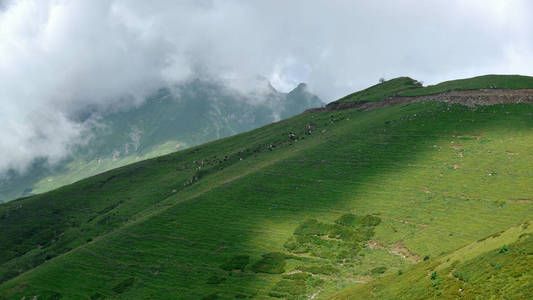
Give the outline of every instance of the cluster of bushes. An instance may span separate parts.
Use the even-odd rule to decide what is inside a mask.
[[[371,215],[361,216],[350,214],[346,214],[337,219],[334,224],[329,224],[321,222],[315,219],[308,219],[296,228],[293,235],[288,239],[284,245],[286,249],[294,253],[308,253],[314,256],[332,260],[341,261],[347,258],[354,258],[362,247],[362,244],[372,238],[374,234],[373,228],[381,222],[380,218]]]
[[[381,267],[377,267],[371,270],[371,274],[373,275],[377,275],[385,273],[385,271],[388,269],[384,266],[379,266]]]
[[[257,273],[262,273],[279,274],[283,273],[286,263],[285,258],[286,260],[286,255],[282,253],[278,252],[273,252],[271,253],[263,254],[261,260],[252,265],[251,270]]]
[[[381,219],[372,215],[361,216],[350,214],[344,214],[333,223],[329,224],[313,219],[306,220],[296,228],[293,234],[283,246],[292,253],[308,253],[313,256],[327,259],[331,262],[320,262],[315,258],[304,257],[278,252],[264,253],[261,258],[250,266],[250,270],[256,273],[281,274],[285,272],[286,263],[289,259],[309,262],[309,264],[295,266],[295,270],[302,272],[285,275],[280,280],[268,294],[272,297],[287,299],[297,299],[306,294],[309,289],[323,284],[324,280],[310,274],[325,275],[333,275],[341,271],[332,264],[333,261],[342,261],[347,258],[354,258],[362,247],[363,243],[369,240],[374,234],[373,228],[381,223]],[[220,265],[220,269],[227,271],[239,270],[243,271],[250,263],[250,257],[246,255],[237,255]],[[220,284],[227,279],[223,276],[216,274],[207,279],[207,284]],[[386,267],[379,267],[372,270],[373,275],[385,273]]]
[[[280,281],[279,280],[270,292],[269,291],[269,296],[278,298],[287,299],[300,299],[308,292],[310,288],[315,288],[324,284],[324,280],[317,277],[314,277],[310,274],[305,272],[301,272],[288,275],[284,275]]]
[[[269,296],[278,298],[287,299],[295,299],[302,295],[305,295],[307,291],[305,280],[301,279],[292,279],[294,280],[287,279],[283,279],[279,281],[269,293]]]
[[[335,222],[342,225],[354,227],[355,228],[374,227],[380,224],[382,220],[378,217],[370,215],[361,216],[353,214],[345,214],[338,218]]]
[[[271,252],[271,253],[262,254],[262,258],[251,266],[251,270],[256,273],[261,273],[280,274],[284,272],[284,268],[286,264],[286,259],[301,259],[298,257],[278,252]],[[250,262],[250,257],[247,255],[238,255],[233,257],[226,262],[220,266],[221,269],[227,271],[239,270],[244,271],[246,267]]]

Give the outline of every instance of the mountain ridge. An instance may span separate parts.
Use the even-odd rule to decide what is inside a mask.
[[[311,113],[323,111],[334,111],[348,109],[354,109],[369,110],[392,105],[399,105],[425,101],[458,104],[473,107],[479,105],[490,105],[516,103],[533,103],[533,89],[492,89],[456,90],[448,91],[432,94],[417,96],[390,96],[379,101],[367,101],[361,100],[353,102],[333,102],[328,104],[324,107],[307,109],[304,113]]]
[[[31,193],[41,193],[95,174],[134,162],[168,153],[212,140],[242,132],[300,113],[310,107],[321,105],[322,101],[305,89],[305,85],[296,87],[290,93],[281,93],[272,88],[268,92],[257,95],[248,95],[229,89],[218,83],[196,80],[177,87],[177,91],[162,89],[147,99],[141,106],[108,112],[100,112],[94,108],[84,112],[80,118],[85,120],[96,119],[85,133],[83,139],[89,143],[73,147],[72,154],[57,165],[49,165],[46,160],[40,159],[24,174],[20,176],[14,173],[0,181],[0,201],[10,200],[19,196],[25,196]],[[254,97],[262,100],[256,101],[250,98]]]
[[[390,287],[401,296],[430,288],[430,297],[452,297],[460,288],[443,279],[439,269],[433,280],[426,269],[450,253],[471,245],[488,246],[483,240],[510,243],[502,232],[530,220],[533,213],[531,181],[533,128],[533,105],[526,103],[469,106],[433,101],[418,101],[366,110],[351,109],[303,114],[250,131],[109,171],[49,192],[0,205],[0,276],[0,298],[17,299],[39,295],[40,299],[83,298],[139,298],[228,299],[243,298],[266,299],[325,299],[346,288],[372,288],[401,273],[408,278],[422,278],[419,285],[409,289],[409,280]],[[527,292],[527,287],[515,288],[511,276],[520,268],[512,261],[529,263],[530,238],[522,235],[525,231],[516,234],[519,244],[509,244],[503,255],[492,251],[474,258],[480,267],[475,272],[493,272],[490,260],[503,268],[496,287],[506,290],[508,298]],[[480,288],[491,284],[473,272],[471,260],[456,265],[462,277]],[[523,280],[531,277],[531,269],[526,269]],[[420,259],[410,259],[398,254],[407,253]],[[497,295],[497,291],[490,289],[486,293]]]

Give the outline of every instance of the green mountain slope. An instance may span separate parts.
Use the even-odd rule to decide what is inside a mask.
[[[456,90],[496,89],[521,89],[533,87],[533,77],[517,75],[485,75],[471,78],[447,81],[434,85],[423,87],[421,83],[408,77],[401,77],[389,80],[375,85],[363,90],[348,95],[334,102],[338,103],[364,101],[379,101],[387,97],[396,96],[420,96],[441,93]]]
[[[0,178],[0,202],[23,196],[45,192],[99,173],[145,159],[158,156],[259,127],[277,120],[298,114],[308,108],[322,105],[320,99],[308,92],[306,87],[303,83],[289,93],[279,93],[265,81],[260,81],[261,94],[245,95],[216,83],[197,80],[179,86],[173,91],[162,89],[150,97],[140,106],[127,109],[108,112],[102,112],[95,108],[79,113],[79,120],[96,119],[85,134],[87,142],[72,148],[72,155],[57,165],[49,166],[44,159],[39,160],[25,173],[21,175],[12,172]]]
[[[516,89],[531,88],[533,85],[533,77],[517,75],[485,75],[471,78],[448,81],[433,85],[417,89],[403,91],[399,95],[406,96],[416,96],[439,93],[454,90],[464,90],[487,89],[495,88],[504,89]]]
[[[0,205],[0,298],[17,299],[39,295],[39,299],[143,299],[230,299],[243,298],[266,299],[324,299],[344,289],[389,276],[397,276],[399,269],[416,278],[416,267],[442,263],[441,257],[483,238],[530,220],[533,213],[533,147],[533,106],[525,103],[474,107],[428,102],[420,102],[365,111],[349,110],[304,114],[248,132],[110,171],[50,192]],[[488,262],[491,258],[479,251],[458,266],[476,285],[489,284],[472,273],[472,259]],[[520,238],[516,247],[518,253],[532,243],[530,238]],[[514,256],[516,244],[509,243],[508,254]],[[441,295],[451,297],[448,289],[441,288]],[[531,277],[531,268],[524,273]],[[529,256],[518,260],[528,262]]]
[[[451,253],[416,265],[410,268],[369,283],[352,288],[336,295],[331,299],[405,299],[458,298],[473,299],[477,298],[486,299],[494,298],[511,299],[529,299],[533,293],[533,275],[531,271],[533,267],[533,230],[528,222],[519,226],[478,241]]]
[[[363,90],[353,93],[342,98],[336,101],[340,103],[344,102],[365,101],[379,101],[387,97],[395,95],[405,91],[422,88],[422,84],[415,80],[408,77],[401,77],[393,79],[375,85]]]

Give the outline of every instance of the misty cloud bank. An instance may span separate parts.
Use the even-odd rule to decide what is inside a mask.
[[[0,157],[0,173],[9,169],[23,171],[34,158],[45,157],[52,163],[68,155],[70,146],[78,142],[85,124],[73,121],[73,116],[88,106],[103,110],[125,106],[137,105],[156,89],[196,78],[217,80],[242,93],[256,93],[256,85],[250,83],[259,76],[265,77],[278,89],[286,92],[301,82],[307,82],[310,90],[329,101],[375,82],[380,77],[412,76],[428,84],[448,79],[491,73],[510,73],[533,74],[533,5],[528,0],[424,1],[342,1],[338,0],[256,1],[212,0],[154,1],[109,0],[89,1],[0,0]]]

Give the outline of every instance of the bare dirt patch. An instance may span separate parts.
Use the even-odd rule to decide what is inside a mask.
[[[388,251],[392,254],[397,255],[407,260],[409,260],[413,262],[420,262],[421,258],[417,255],[413,253],[401,242],[396,242],[398,243],[392,244],[390,250]]]
[[[375,240],[371,240],[367,242],[366,245],[367,248],[370,249],[374,250],[375,249],[384,249],[385,247],[376,241]]]

